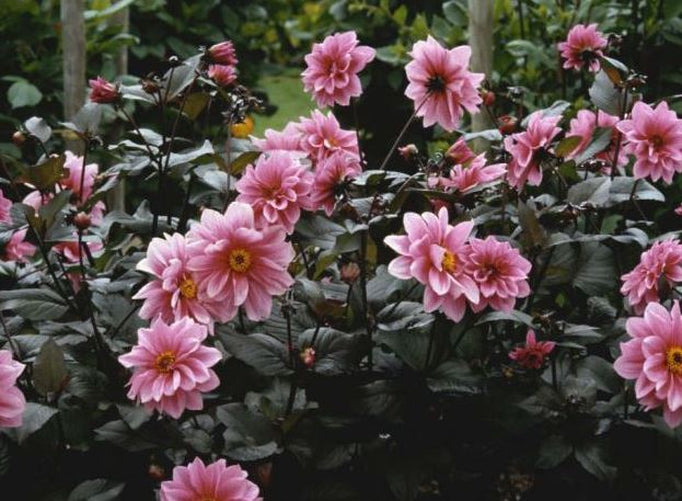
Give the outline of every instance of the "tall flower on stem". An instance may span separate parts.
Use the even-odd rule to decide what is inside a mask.
[[[356,132],[352,131],[341,129],[339,122],[330,111],[326,116],[318,110],[314,110],[309,118],[301,118],[298,128],[301,134],[300,148],[306,152],[314,163],[316,164],[338,151],[342,151],[359,158],[360,156]]]
[[[426,41],[419,41],[414,44],[410,53],[412,60],[405,68],[409,84],[404,94],[414,102],[416,116],[423,117],[424,126],[428,127],[437,123],[447,131],[454,131],[458,126],[464,109],[472,113],[477,113],[482,100],[477,89],[484,78],[484,73],[471,73],[468,69],[471,52],[470,46],[460,46],[449,50],[443,48],[433,37],[429,36]]]
[[[95,103],[106,104],[117,102],[120,98],[120,93],[118,88],[116,85],[109,82],[105,79],[99,76],[95,79],[88,80],[91,88],[90,96],[90,100]]]
[[[566,41],[559,43],[558,47],[564,60],[563,68],[581,70],[585,64],[591,72],[598,72],[601,66],[599,58],[603,56],[603,49],[606,48],[608,42],[601,32],[597,31],[597,23],[587,25],[577,24],[569,32]]]

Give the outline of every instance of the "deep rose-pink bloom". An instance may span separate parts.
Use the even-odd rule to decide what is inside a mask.
[[[584,64],[588,66],[589,71],[596,72],[601,68],[599,57],[603,57],[603,50],[607,45],[608,41],[597,29],[597,23],[587,25],[577,24],[569,32],[565,41],[558,44],[558,48],[564,61],[563,68],[581,70]]]
[[[247,479],[247,473],[238,465],[227,466],[224,459],[220,459],[206,466],[198,456],[194,461],[186,466],[178,466],[173,469],[173,480],[162,482],[160,493],[161,501],[260,501],[258,486]]]
[[[21,426],[22,422],[22,417],[26,404],[25,397],[21,391],[16,385],[16,381],[23,371],[26,366],[18,361],[13,360],[12,353],[7,350],[0,350],[0,427],[8,428]]]
[[[414,44],[410,53],[412,61],[407,64],[405,69],[409,83],[404,94],[414,101],[416,115],[423,118],[424,126],[428,127],[437,123],[447,131],[453,131],[458,127],[464,108],[471,113],[477,113],[482,100],[477,89],[485,75],[481,73],[472,73],[468,69],[472,49],[468,46],[460,46],[449,50],[443,47],[430,35],[426,41],[419,41]]]
[[[543,365],[547,356],[554,348],[557,343],[550,341],[536,341],[536,336],[534,330],[530,329],[527,332],[525,345],[521,347],[517,347],[508,354],[509,358],[516,361],[521,367],[527,369],[540,369]]]
[[[209,78],[213,80],[218,85],[222,87],[226,87],[232,84],[237,78],[235,66],[219,64],[209,65],[207,74]]]
[[[565,137],[579,137],[580,141],[572,151],[566,155],[566,159],[574,159],[584,152],[593,139],[596,128],[612,128],[612,141],[606,149],[594,155],[594,158],[604,161],[606,164],[602,171],[605,175],[610,173],[616,151],[616,137],[618,133],[615,126],[618,121],[618,117],[613,116],[600,110],[596,113],[590,110],[579,110],[575,118],[570,121],[570,127]],[[628,160],[623,148],[620,148],[617,166],[622,166],[626,165]]]
[[[202,212],[200,224],[193,226],[189,233],[189,238],[200,243],[203,253],[190,259],[188,269],[194,273],[199,286],[211,300],[221,301],[227,318],[234,318],[239,307],[243,305],[246,315],[253,320],[263,320],[269,316],[272,308],[272,297],[283,293],[295,282],[286,269],[295,255],[292,245],[285,241],[286,231],[280,226],[267,227],[260,230],[256,228],[254,212],[250,205],[235,201],[229,205],[224,215],[207,208]]]
[[[11,221],[10,211],[12,206],[11,200],[7,199],[2,191],[0,191],[0,222],[10,223]]]
[[[465,267],[468,273],[476,283],[480,291],[479,301],[471,304],[472,310],[479,313],[489,305],[492,309],[509,312],[513,309],[517,298],[527,297],[531,291],[527,281],[529,273],[532,267],[531,263],[522,256],[518,250],[512,247],[509,243],[496,240],[492,235],[484,239],[469,239],[469,251],[465,257]]]
[[[220,350],[202,345],[207,336],[207,327],[199,324],[187,317],[170,324],[165,323],[161,318],[155,318],[149,328],[138,329],[138,344],[128,353],[120,356],[118,360],[124,367],[134,369],[129,384],[128,398],[142,403],[148,411],[158,410],[176,419],[180,417],[185,409],[200,410],[204,407],[201,393],[213,390],[219,385],[219,379],[211,367],[222,359]]]
[[[526,184],[537,186],[542,182],[542,157],[548,150],[552,140],[561,130],[557,125],[562,116],[551,116],[543,117],[542,111],[536,111],[530,115],[528,125],[525,131],[513,134],[504,138],[504,147],[512,155],[512,159],[508,166],[508,181],[511,186],[521,189]]]
[[[310,118],[301,117],[298,128],[302,135],[301,137],[300,148],[307,153],[314,163],[318,163],[337,151],[342,151],[359,158],[359,150],[356,132],[352,131],[341,129],[339,122],[334,115],[330,112],[325,116],[320,110],[314,110],[311,114]]]
[[[348,180],[353,179],[360,175],[362,171],[360,164],[357,157],[350,156],[343,152],[337,152],[320,162],[315,173],[314,181],[311,193],[311,202],[314,210],[323,209],[328,217],[332,215],[336,203],[339,187]]]
[[[237,201],[249,204],[253,209],[255,217],[256,226],[260,228],[279,224],[283,226],[287,233],[292,233],[296,222],[300,219],[301,210],[311,210],[310,192],[313,182],[313,173],[296,158],[296,156],[284,151],[274,151],[274,152],[260,156],[253,165],[247,166],[242,178],[237,182],[236,187],[238,194]]]
[[[480,154],[472,159],[468,160],[467,163],[454,165],[450,170],[447,177],[430,177],[428,181],[430,186],[441,186],[447,188],[453,188],[461,192],[464,192],[480,185],[500,179],[507,171],[506,164],[496,164],[486,165],[487,162],[484,154]]]
[[[633,311],[641,315],[648,303],[660,301],[659,292],[659,286],[661,282],[666,283],[671,287],[682,281],[682,244],[675,240],[666,240],[654,243],[650,249],[642,254],[639,262],[631,272],[625,274],[620,278],[623,282],[620,292],[627,297]]]
[[[635,394],[640,403],[648,410],[663,407],[663,416],[667,424],[672,428],[679,426],[682,421],[682,319],[679,302],[675,301],[670,313],[658,302],[652,302],[647,305],[643,317],[632,317],[626,321],[626,331],[632,339],[620,344],[621,354],[614,363],[614,369],[621,377],[635,381]]]
[[[265,139],[252,138],[252,142],[259,151],[267,153],[277,151],[287,151],[303,157],[308,155],[301,147],[302,134],[298,127],[299,124],[294,122],[288,122],[282,131],[278,131],[273,129],[267,129],[264,133]]]
[[[90,99],[92,102],[104,104],[113,103],[119,100],[120,94],[117,86],[109,82],[105,79],[99,76],[95,79],[88,80],[91,88]]]
[[[448,222],[448,212],[446,208],[441,208],[437,215],[427,212],[420,215],[412,212],[405,213],[403,220],[406,235],[391,235],[384,238],[385,243],[400,255],[389,263],[388,271],[397,278],[405,280],[415,278],[425,286],[424,297],[424,306],[427,313],[439,309],[455,322],[461,320],[465,312],[467,299],[474,304],[480,301],[479,289],[474,281],[468,274],[465,267],[468,250],[467,240],[473,228],[473,221],[462,222],[453,227]]]
[[[151,275],[156,278],[147,284],[132,298],[145,301],[139,312],[139,316],[144,319],[151,319],[159,316],[167,323],[189,317],[208,327],[209,333],[213,333],[214,320],[228,321],[221,304],[210,300],[198,286],[193,274],[187,269],[187,263],[192,256],[200,255],[203,251],[197,242],[188,242],[182,234],[176,233],[172,235],[165,234],[163,238],[153,238],[148,247],[146,257],[137,264],[136,268]]]
[[[301,75],[305,92],[311,92],[319,107],[330,106],[337,104],[347,106],[350,102],[351,97],[359,97],[362,92],[361,84],[357,75],[375,56],[375,50],[370,47],[358,45],[357,34],[353,31],[329,35],[320,43],[313,44],[311,53],[304,57],[307,67]]]
[[[649,177],[654,181],[661,179],[670,184],[676,172],[682,172],[682,120],[678,119],[676,113],[669,109],[667,102],[663,101],[654,108],[639,100],[633,107],[630,120],[623,120],[617,124],[617,128],[624,134],[625,143],[624,147],[626,152],[635,156],[635,162],[633,171],[634,177],[639,179]]]
[[[34,255],[37,249],[33,244],[25,241],[25,239],[27,232],[27,227],[14,232],[11,236],[5,247],[4,260],[9,261],[25,262]]]
[[[228,40],[213,45],[206,51],[210,57],[211,62],[218,64],[225,65],[235,66],[238,64],[238,60],[236,56],[236,51],[232,42]]]

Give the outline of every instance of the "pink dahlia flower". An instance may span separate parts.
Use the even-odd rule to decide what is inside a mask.
[[[236,185],[238,193],[237,201],[248,204],[253,208],[256,224],[259,228],[278,224],[283,226],[287,233],[292,233],[296,222],[300,219],[301,209],[311,210],[310,193],[313,182],[313,173],[305,166],[300,163],[296,156],[284,151],[276,151],[271,153],[260,156],[253,165],[249,165]]]
[[[516,361],[522,367],[526,369],[540,369],[544,364],[546,358],[555,347],[556,343],[551,341],[536,341],[536,336],[534,330],[530,329],[527,332],[525,346],[516,348],[509,353],[509,358]]]
[[[581,24],[575,25],[568,33],[567,40],[558,44],[558,47],[564,60],[563,68],[581,70],[584,64],[588,66],[589,71],[596,72],[600,70],[600,63],[599,58],[603,56],[603,50],[607,45],[607,41],[603,34],[597,30],[597,23],[585,26]]]
[[[400,255],[389,263],[388,272],[400,279],[408,279],[415,278],[425,286],[424,299],[425,310],[429,312],[439,309],[455,322],[461,320],[465,311],[467,298],[473,305],[480,301],[480,293],[476,284],[466,271],[466,255],[468,251],[467,240],[473,228],[473,222],[464,222],[454,226],[448,225],[448,212],[446,208],[441,208],[437,215],[428,212],[421,215],[409,212],[404,215],[403,223],[407,234],[400,236],[392,235],[385,238],[385,243]]]
[[[507,171],[506,164],[496,164],[486,165],[486,161],[485,154],[480,154],[464,164],[458,164],[453,166],[449,173],[449,177],[431,177],[429,180],[429,185],[434,186],[442,186],[448,188],[453,188],[461,192],[464,192],[481,185],[487,183],[500,179]]]
[[[27,262],[28,258],[32,257],[35,253],[37,249],[33,244],[25,241],[27,231],[27,227],[14,232],[11,236],[5,247],[4,260],[8,261]]]
[[[235,66],[238,64],[238,60],[236,56],[236,51],[232,42],[228,40],[211,46],[207,51],[210,58],[211,62],[223,65]]]
[[[527,281],[529,273],[532,267],[531,263],[522,256],[518,250],[514,248],[507,242],[501,242],[490,236],[483,240],[474,238],[470,240],[465,267],[468,273],[475,281],[480,291],[480,301],[471,304],[472,310],[479,313],[489,305],[492,309],[509,312],[513,309],[517,298],[529,296],[530,288]]]
[[[679,302],[675,301],[670,313],[658,302],[652,302],[647,305],[643,317],[632,317],[626,321],[626,331],[632,339],[620,344],[621,354],[613,365],[615,370],[622,378],[635,380],[635,394],[641,404],[648,410],[663,406],[663,416],[667,424],[674,428],[682,424],[682,319]]]
[[[625,135],[625,152],[635,156],[634,177],[639,179],[649,177],[654,181],[661,179],[670,184],[675,173],[682,172],[682,120],[678,119],[674,111],[670,110],[667,103],[663,100],[654,108],[645,103],[638,101],[633,107],[630,119],[619,122],[616,127]]]
[[[207,74],[209,78],[213,80],[218,85],[222,87],[226,87],[232,84],[237,78],[235,66],[218,64],[209,65]]]
[[[186,466],[178,466],[173,469],[173,480],[161,482],[160,501],[260,501],[258,486],[247,479],[247,473],[238,465],[227,466],[225,460],[221,459],[206,466],[198,456],[194,461]]]
[[[253,138],[252,142],[259,151],[266,153],[276,151],[287,151],[303,157],[308,155],[301,149],[301,143],[302,135],[298,128],[298,124],[294,122],[289,122],[281,132],[273,129],[267,129],[264,134],[264,139]]]
[[[626,296],[635,314],[642,314],[647,304],[651,302],[660,302],[659,289],[661,284],[666,283],[671,287],[682,281],[682,244],[675,240],[666,240],[654,243],[650,249],[642,254],[639,262],[631,272],[625,274],[620,278],[623,282],[621,293]]]
[[[0,222],[11,223],[11,218],[10,211],[13,204],[12,204],[11,200],[7,199],[2,191],[0,191]]]
[[[561,130],[557,125],[562,116],[553,116],[543,117],[541,110],[530,114],[527,130],[523,132],[513,134],[504,138],[504,147],[512,156],[512,160],[508,165],[508,180],[511,186],[521,189],[526,183],[536,186],[542,182],[542,163],[543,157],[549,150],[551,141]]]
[[[52,246],[52,250],[57,253],[62,255],[67,263],[79,263],[83,250],[79,246],[76,233],[73,240],[59,242]],[[92,255],[101,251],[104,247],[102,242],[98,240],[94,240],[90,237],[83,240],[83,242],[88,248],[89,253]],[[87,253],[83,253],[83,259],[88,260]]]
[[[311,53],[304,57],[307,67],[302,76],[305,92],[311,92],[319,107],[330,106],[337,104],[347,106],[350,102],[351,97],[359,97],[362,92],[361,84],[357,75],[375,56],[375,50],[367,46],[360,46],[354,30],[342,33],[336,33],[325,38],[323,42],[313,44]]]
[[[139,311],[139,316],[144,319],[151,319],[159,316],[167,323],[189,317],[208,327],[209,333],[213,333],[214,320],[229,321],[224,315],[221,305],[208,299],[204,291],[200,290],[194,277],[187,268],[187,263],[192,256],[200,255],[203,251],[196,242],[188,242],[183,235],[176,233],[172,235],[165,234],[163,238],[154,238],[149,244],[146,257],[138,263],[136,269],[146,272],[156,278],[144,286],[133,298],[146,300]]]
[[[416,115],[423,118],[424,126],[428,127],[437,123],[447,131],[453,131],[458,127],[464,108],[471,113],[476,113],[482,100],[477,89],[484,78],[484,73],[471,73],[468,69],[471,52],[470,46],[460,46],[450,50],[443,47],[429,35],[426,41],[419,41],[414,44],[410,53],[412,60],[405,68],[409,84],[404,94],[414,101]]]
[[[318,164],[314,179],[314,183],[311,192],[311,202],[314,209],[323,209],[328,217],[332,215],[340,189],[347,180],[353,179],[360,175],[362,170],[357,157],[350,156],[343,152],[337,152],[332,155]]]
[[[96,79],[89,80],[89,84],[91,88],[90,99],[92,102],[104,104],[113,103],[119,100],[120,94],[117,86],[98,76]]]
[[[98,165],[94,163],[83,165],[83,157],[75,155],[71,151],[66,151],[65,154],[66,157],[64,166],[68,171],[68,175],[63,178],[59,181],[59,185],[64,189],[70,190],[77,196],[79,204],[85,201],[92,195],[95,182],[98,172]],[[83,181],[83,191],[81,194],[81,177],[84,176]],[[85,166],[85,174],[82,173]]]
[[[210,368],[222,359],[220,351],[202,344],[207,336],[207,328],[188,318],[184,318],[168,325],[160,317],[151,322],[151,327],[138,329],[138,344],[128,353],[119,357],[119,361],[125,368],[134,368],[129,384],[128,398],[141,402],[149,411],[158,410],[176,419],[180,417],[185,409],[198,410],[203,408],[201,393],[215,389],[219,384],[218,376]]]
[[[25,398],[23,394],[16,385],[16,381],[23,371],[26,366],[18,361],[13,360],[12,353],[7,350],[0,350],[0,427],[19,427],[22,423],[22,417],[26,404]]]
[[[611,168],[615,153],[615,140],[618,133],[615,126],[619,119],[600,110],[596,113],[589,110],[579,110],[575,118],[570,121],[570,128],[565,137],[579,137],[580,141],[572,152],[565,157],[569,159],[574,159],[584,152],[592,140],[597,127],[612,129],[612,140],[609,146],[603,151],[596,154],[594,158],[604,161],[607,165],[601,172],[605,174],[610,174]],[[623,166],[627,164],[627,156],[621,147],[617,164],[619,166]]]
[[[474,152],[470,149],[467,143],[463,138],[460,138],[446,151],[445,156],[448,160],[454,164],[464,164],[473,159],[475,156]]]
[[[301,118],[298,128],[302,135],[301,139],[300,148],[307,153],[314,163],[318,163],[337,151],[342,151],[359,158],[359,150],[356,132],[341,129],[339,122],[330,111],[326,116],[318,110],[314,110],[311,115],[311,118]]]
[[[202,255],[194,256],[189,260],[188,268],[196,277],[199,288],[205,291],[209,299],[221,302],[227,318],[234,318],[239,307],[243,306],[248,318],[261,321],[270,315],[273,296],[282,294],[295,282],[286,269],[295,255],[292,245],[285,241],[286,233],[280,225],[256,229],[254,211],[250,205],[239,202],[232,202],[224,214],[208,209],[202,212],[200,223],[191,228],[189,238],[198,242],[203,251]]]

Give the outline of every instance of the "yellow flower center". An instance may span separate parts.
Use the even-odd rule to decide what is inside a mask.
[[[682,346],[674,346],[667,349],[666,354],[666,363],[669,370],[671,373],[678,375],[682,374]]]
[[[243,249],[235,249],[230,251],[229,258],[229,265],[232,270],[239,273],[243,273],[247,271],[251,265],[251,254],[247,250]]]
[[[171,351],[164,351],[157,356],[155,362],[155,367],[159,373],[166,374],[171,372],[176,359],[175,354]]]
[[[444,270],[449,273],[454,273],[456,269],[457,265],[457,259],[455,255],[448,251],[445,251],[442,261],[441,265]]]
[[[178,287],[182,296],[188,299],[193,299],[197,297],[197,287],[195,283],[191,277],[187,276],[183,276],[183,278],[180,282]]]

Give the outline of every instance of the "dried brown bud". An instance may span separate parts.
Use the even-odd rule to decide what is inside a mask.
[[[80,230],[85,230],[90,227],[91,223],[91,218],[87,213],[83,212],[79,212],[74,216],[73,221],[74,225]]]
[[[508,115],[505,115],[498,117],[499,131],[504,135],[512,134],[516,131],[517,127],[518,121],[515,117]]]
[[[12,141],[17,147],[21,147],[25,142],[26,141],[26,137],[24,133],[20,131],[16,131],[12,136]]]
[[[350,285],[356,281],[360,275],[361,271],[359,265],[354,262],[349,262],[342,265],[340,271],[340,277],[342,281]]]

